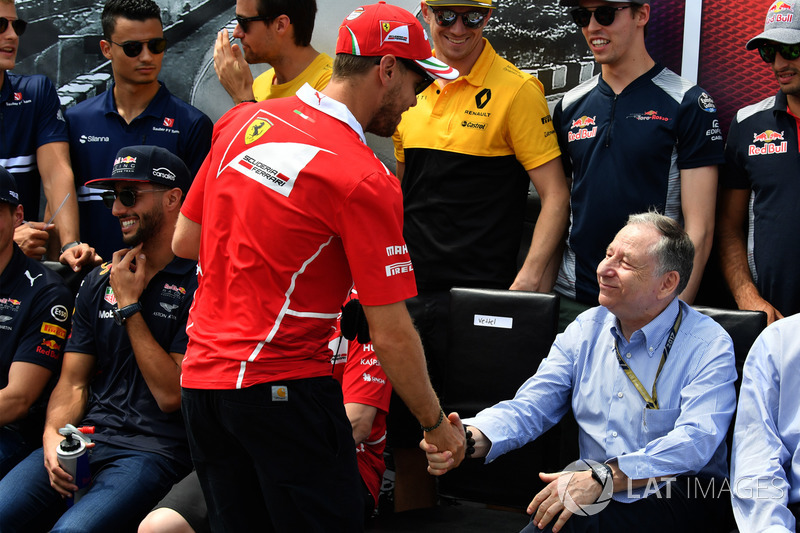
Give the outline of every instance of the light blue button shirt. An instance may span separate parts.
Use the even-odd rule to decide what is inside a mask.
[[[732,458],[731,483],[733,508],[739,530],[743,532],[796,532],[795,518],[786,505],[800,502],[800,456],[798,452],[800,441],[800,334],[800,313],[775,322],[762,332],[754,344],[746,360],[735,426]]]
[[[492,443],[486,462],[534,440],[559,421],[571,405],[579,427],[580,458],[603,462],[616,459],[621,470],[632,480],[686,474],[700,474],[726,478],[727,472],[725,437],[735,408],[734,382],[736,377],[732,340],[720,325],[675,298],[650,324],[633,333],[629,344],[620,333],[616,318],[605,307],[596,307],[583,313],[559,336],[534,376],[521,386],[514,398],[486,409],[464,422],[481,430]],[[682,310],[682,323],[658,380],[657,389],[660,410],[645,409],[643,399],[620,366],[615,353],[614,340],[618,340],[620,351],[645,388],[650,392],[668,335],[678,313],[678,305]],[[623,502],[635,501],[645,494],[646,488],[615,492],[614,499]]]

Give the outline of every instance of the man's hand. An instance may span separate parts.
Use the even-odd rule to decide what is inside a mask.
[[[113,254],[112,267],[110,274],[110,284],[114,293],[119,309],[138,302],[141,295],[146,285],[146,256],[141,253],[142,245],[141,243],[132,249],[128,250],[119,250]],[[137,264],[132,264],[135,257]]]
[[[592,478],[591,471],[581,472],[540,473],[538,477],[548,485],[535,496],[527,508],[527,513],[533,515],[533,522],[542,530],[555,516],[559,515],[557,520],[551,529],[554,533],[558,532],[573,514],[564,504],[563,497],[568,496],[576,505],[581,507],[592,504],[600,497],[603,488]],[[570,476],[567,481],[566,477],[563,481],[561,476]],[[559,483],[563,485],[559,494]]]
[[[236,105],[247,100],[255,100],[252,88],[253,80],[249,65],[244,58],[240,46],[236,44],[231,45],[227,29],[219,31],[215,45],[213,58],[215,71],[221,84],[231,97]]]
[[[73,493],[78,490],[71,475],[61,468],[57,456],[57,450],[60,442],[65,438],[58,433],[47,431],[43,438],[44,465],[48,473],[51,487],[59,493],[63,497],[72,497]]]
[[[758,294],[756,290],[754,290],[750,293],[745,292],[744,290],[737,300],[738,309],[746,310],[763,311],[767,314],[768,325],[777,320],[784,318],[782,314],[767,301]]]
[[[14,240],[26,256],[39,260],[46,254],[47,249],[46,247],[49,236],[48,231],[55,228],[55,224],[46,224],[43,222],[25,222],[15,228],[14,236]]]
[[[83,266],[94,267],[102,262],[102,257],[95,253],[95,249],[86,243],[82,243],[76,246],[73,246],[62,253],[59,259],[60,262],[69,266],[72,270],[76,272],[80,271]]]
[[[424,433],[424,437],[420,444],[420,448],[425,451],[429,462],[428,472],[433,475],[441,475],[458,466],[465,457],[466,445],[466,439],[463,425],[458,414],[454,412],[447,416],[436,430]]]

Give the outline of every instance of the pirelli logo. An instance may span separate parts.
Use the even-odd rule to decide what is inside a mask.
[[[40,331],[44,334],[48,335],[52,335],[65,340],[67,334],[66,329],[57,325],[46,322],[42,324]]]
[[[413,270],[413,266],[410,260],[405,262],[396,263],[385,266],[386,272],[386,276],[389,277],[414,271]]]

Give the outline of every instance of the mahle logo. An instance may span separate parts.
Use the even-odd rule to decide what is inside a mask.
[[[581,505],[574,501],[569,492],[568,487],[575,472],[584,472],[601,463],[587,459],[580,459],[567,466],[563,471],[564,473],[558,478],[557,489],[558,495],[560,500],[568,510],[574,514],[582,516],[591,516],[599,513],[609,504],[612,498],[613,490],[613,483],[612,476],[608,476],[603,485],[600,496],[594,503],[581,506]]]

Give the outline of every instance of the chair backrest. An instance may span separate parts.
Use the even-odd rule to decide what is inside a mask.
[[[511,398],[522,383],[534,374],[540,362],[547,355],[556,335],[559,302],[558,295],[518,291],[487,289],[452,288],[449,321],[449,348],[446,362],[447,366],[442,396],[443,405],[446,409],[457,410],[464,416],[472,416],[482,409],[503,400]]]
[[[517,291],[453,288],[451,292],[451,304],[449,322],[449,346],[441,401],[446,412],[457,411],[463,417],[472,416],[484,408],[513,397],[519,386],[535,373],[540,363],[547,355],[556,336],[559,302],[558,295]],[[534,442],[504,455],[487,466],[480,460],[467,460],[458,468],[439,478],[439,491],[442,496],[524,509],[542,484],[537,475],[539,471],[557,471],[568,463],[561,462],[566,446],[570,457],[577,458],[577,438],[571,432],[568,443],[563,439],[559,424]]]

